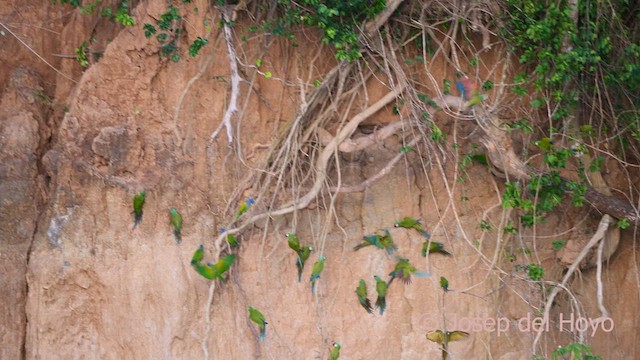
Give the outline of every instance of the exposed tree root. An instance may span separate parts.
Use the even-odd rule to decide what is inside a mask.
[[[235,48],[233,44],[233,39],[231,30],[228,24],[231,20],[231,10],[224,7],[219,7],[219,9],[224,21],[223,32],[226,42],[230,68],[231,92],[230,100],[227,109],[219,126],[210,136],[210,140],[213,141],[221,131],[222,127],[226,127],[227,139],[229,145],[233,144],[233,127],[231,123],[231,118],[238,109],[237,103],[238,101],[240,77],[238,71]]]
[[[549,321],[550,311],[556,297],[561,290],[566,287],[568,282],[575,271],[588,254],[591,249],[600,241],[604,239],[607,230],[613,221],[609,215],[605,214],[602,218],[595,233],[587,244],[582,250],[573,263],[568,269],[560,284],[556,284],[546,301],[543,316],[543,324],[547,324]],[[541,331],[537,333],[532,346],[534,353],[543,332]]]

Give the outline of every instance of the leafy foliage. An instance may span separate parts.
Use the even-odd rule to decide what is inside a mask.
[[[362,57],[358,44],[359,35],[357,29],[365,20],[373,18],[386,7],[386,0],[354,0],[350,1],[332,0],[301,0],[297,1],[285,0],[277,0],[282,12],[280,17],[263,23],[263,29],[276,36],[280,36],[295,40],[292,30],[293,26],[304,24],[322,30],[322,43],[331,45],[337,50],[336,55],[337,60],[346,60],[350,62]]]
[[[553,351],[552,356],[552,360],[561,359],[565,359],[564,355],[569,355],[569,358],[579,360],[602,360],[602,357],[593,355],[592,351],[588,345],[579,343],[571,343],[564,347],[559,347]]]

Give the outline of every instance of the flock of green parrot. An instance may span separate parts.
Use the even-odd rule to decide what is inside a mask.
[[[386,307],[386,299],[388,288],[395,278],[402,280],[404,284],[411,284],[411,276],[422,277],[428,276],[427,273],[420,271],[410,263],[409,259],[405,258],[398,258],[393,271],[389,273],[390,279],[385,282],[379,275],[374,275],[377,297],[375,306],[383,316]],[[419,220],[410,217],[406,217],[394,223],[394,227],[399,228],[413,229],[423,236],[425,240],[422,247],[422,256],[425,257],[430,253],[438,253],[448,256],[452,255],[444,249],[444,245],[440,242],[432,241],[430,235],[422,226]],[[354,252],[368,246],[374,246],[379,249],[385,249],[390,256],[398,247],[387,228],[382,235],[378,234],[363,236],[364,242],[354,247]],[[360,305],[369,313],[373,313],[373,308],[368,297],[366,281],[361,278],[355,292]]]
[[[133,230],[142,222],[143,214],[143,208],[146,198],[146,192],[142,191],[133,197],[133,210],[131,214],[134,216],[134,223],[132,229]],[[181,235],[182,227],[183,220],[181,214],[174,208],[170,208],[170,221],[173,228],[175,239],[178,244],[182,241]]]
[[[430,275],[420,271],[411,264],[407,258],[398,258],[393,271],[389,273],[389,281],[384,281],[379,275],[374,275],[376,286],[377,297],[375,305],[382,315],[386,308],[386,299],[388,288],[395,278],[402,280],[405,285],[411,284],[411,276],[422,277]],[[197,273],[209,280],[217,279],[224,280],[224,273],[228,271],[236,260],[237,255],[232,253],[221,257],[215,264],[207,263],[203,265],[204,253],[204,247],[201,243],[194,253],[191,260],[191,265]],[[410,217],[406,217],[394,224],[396,228],[414,229],[425,238],[421,253],[424,258],[431,253],[439,253],[446,256],[452,256],[444,248],[442,243],[431,240],[430,234],[423,228],[419,221]],[[302,275],[306,261],[310,258],[313,248],[310,244],[302,245],[296,233],[288,232],[286,236],[289,248],[296,252],[296,263],[298,282],[301,282]],[[354,251],[370,246],[384,250],[390,255],[399,248],[386,228],[383,234],[375,234],[364,236],[362,242],[354,247]],[[442,348],[443,359],[447,359],[447,342],[461,340],[470,334],[461,331],[445,332],[437,330],[426,334],[427,339],[438,343]],[[134,196],[132,214],[134,218],[133,231],[142,221],[144,204],[146,197],[146,192],[142,191]],[[265,341],[267,320],[259,310],[248,306],[249,319],[259,326],[259,337],[261,341]],[[170,222],[173,229],[175,240],[178,244],[182,242],[182,228],[183,220],[181,214],[174,208],[170,208]],[[373,308],[368,297],[366,282],[361,278],[355,291],[360,304],[369,314],[373,313]],[[314,294],[315,284],[324,269],[326,258],[321,254],[312,267],[310,281],[311,294]],[[235,215],[235,221],[239,220],[255,202],[250,198],[241,204]],[[338,360],[341,347],[340,343],[334,342],[328,359],[333,360]],[[228,234],[226,240],[230,248],[240,247],[235,234]],[[448,282],[445,277],[441,277],[440,284],[444,291],[448,291]],[[221,228],[221,233],[225,232],[226,228]]]

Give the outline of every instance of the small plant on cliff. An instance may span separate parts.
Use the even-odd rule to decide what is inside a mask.
[[[565,355],[568,355],[570,359],[579,360],[602,360],[602,357],[595,355],[593,355],[592,351],[588,345],[579,343],[571,343],[563,347],[560,347],[553,351],[552,356],[552,360],[561,359],[566,359]]]
[[[147,23],[143,25],[144,34],[148,38],[154,35],[161,47],[160,52],[160,57],[169,57],[172,61],[176,62],[180,60],[179,48],[179,42],[183,29],[183,18],[178,7],[169,2],[166,13],[161,14],[159,21],[158,19],[155,25]],[[198,36],[189,47],[188,52],[192,57],[196,57],[199,52],[208,42],[208,40]],[[181,4],[190,3],[192,0],[181,0]]]
[[[386,0],[354,0],[350,1],[332,0],[323,1],[313,0],[301,0],[297,1],[285,0],[277,0],[283,15],[275,19],[264,22],[262,28],[274,35],[281,36],[291,39],[295,39],[291,27],[302,24],[314,27],[322,31],[322,42],[333,46],[337,51],[335,56],[339,60],[353,61],[362,57],[358,44],[359,33],[357,29],[368,19],[372,19],[381,11],[386,8]]]

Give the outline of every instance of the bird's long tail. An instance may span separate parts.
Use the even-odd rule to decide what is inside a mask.
[[[143,212],[141,212],[139,216],[137,215],[135,211],[133,211],[130,213],[134,215],[134,225],[133,223],[132,231],[140,224],[142,220]]]
[[[364,247],[372,245],[370,243],[364,242],[366,243],[362,243],[354,247],[353,250],[356,251]]]
[[[371,314],[373,311],[371,304],[371,301],[367,298],[363,299],[360,299],[360,302],[363,307],[364,307],[367,312]]]
[[[300,284],[301,280],[301,277],[303,272],[304,266],[305,265],[301,263],[299,259],[297,260],[296,261],[296,265],[298,272],[298,281]]]
[[[426,232],[428,231],[422,230],[418,230],[421,235],[427,239],[430,239],[431,237],[430,233]]]
[[[375,306],[379,308],[380,312],[380,313],[382,316],[386,307],[386,301],[385,297],[378,296],[376,301]]]
[[[261,328],[260,333],[260,339],[261,341],[265,341],[266,333],[266,324],[265,326]]]
[[[181,235],[181,231],[179,230],[174,230],[174,234],[175,238],[177,244],[180,244],[182,240]]]

